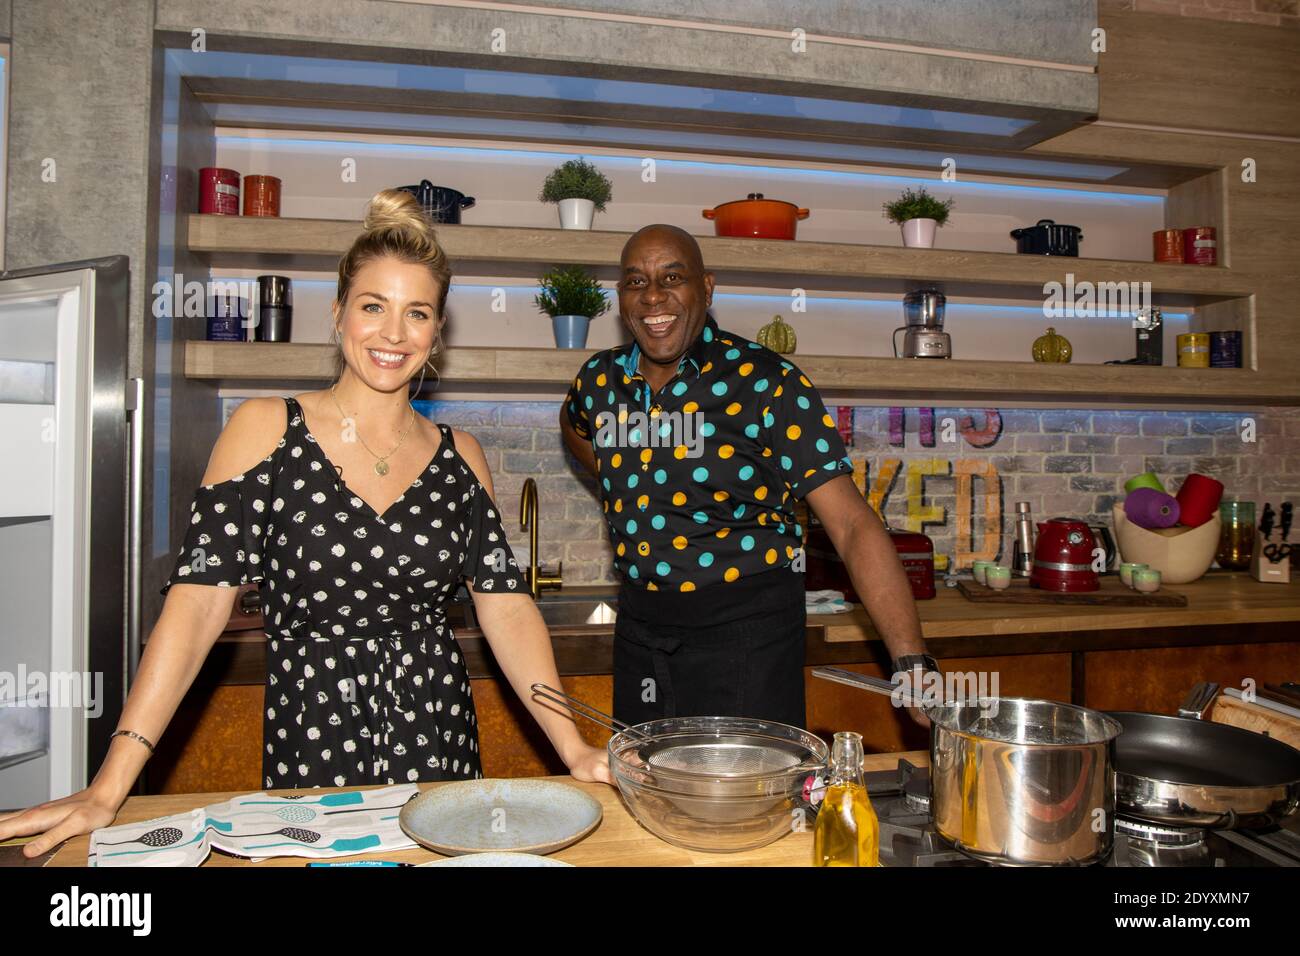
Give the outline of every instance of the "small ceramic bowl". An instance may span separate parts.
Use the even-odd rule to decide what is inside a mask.
[[[1006,566],[995,566],[987,567],[985,573],[987,586],[997,590],[1001,590],[1009,588],[1011,581],[1011,569]]]
[[[1144,570],[1148,568],[1148,565],[1140,563],[1121,563],[1119,570],[1120,578],[1125,586],[1133,588],[1133,573],[1138,570]]]
[[[1135,590],[1145,593],[1151,593],[1159,590],[1161,583],[1161,575],[1160,571],[1148,568],[1133,571],[1133,586]]]
[[[987,585],[987,580],[986,575],[987,569],[994,566],[994,562],[985,560],[976,560],[973,564],[973,572],[975,580],[982,585]]]

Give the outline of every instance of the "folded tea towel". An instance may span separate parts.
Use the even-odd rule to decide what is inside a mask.
[[[326,792],[314,788],[293,796],[273,796],[263,792],[239,796],[224,802],[152,820],[93,830],[87,865],[105,867],[199,866],[213,848],[257,862],[275,856],[331,858],[363,853],[413,848],[417,845],[401,829],[397,820],[403,805],[420,791],[414,783],[367,790]]]
[[[844,593],[834,590],[806,591],[806,614],[817,614],[842,613],[852,609],[853,605],[845,601]]]

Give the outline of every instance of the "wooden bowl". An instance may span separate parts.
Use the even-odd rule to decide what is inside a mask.
[[[1211,520],[1196,528],[1177,526],[1168,529],[1148,530],[1130,522],[1125,515],[1122,502],[1113,505],[1113,520],[1116,540],[1124,563],[1146,563],[1150,568],[1160,571],[1162,585],[1186,584],[1203,576],[1213,561],[1220,537],[1221,520],[1216,510]]]

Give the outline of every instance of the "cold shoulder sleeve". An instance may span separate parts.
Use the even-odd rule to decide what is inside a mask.
[[[469,505],[472,511],[466,522],[465,559],[462,566],[462,575],[472,586],[474,591],[494,593],[528,593],[527,582],[517,563],[507,539],[496,505],[481,483],[475,481]]]
[[[190,521],[172,573],[161,590],[165,595],[173,584],[180,583],[233,587],[263,580],[263,546],[267,519],[270,478],[269,462],[264,462],[258,469],[213,485],[201,485],[196,492],[190,508]]]

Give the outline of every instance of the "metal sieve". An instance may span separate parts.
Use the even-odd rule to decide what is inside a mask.
[[[698,727],[685,726],[673,732],[653,735],[644,732],[544,684],[533,684],[533,693],[634,742],[636,763],[652,771],[733,779],[778,774],[794,770],[807,762],[820,763],[821,759],[811,748],[799,742],[760,734],[736,731],[714,732]],[[630,748],[620,749],[622,759],[628,759]]]
[[[742,739],[710,738],[692,742],[683,742],[675,737],[657,739],[656,744],[663,747],[647,754],[642,747],[642,754],[648,766],[654,769],[721,776],[748,776],[781,772],[798,766],[803,759],[795,753],[770,743],[757,743]]]

